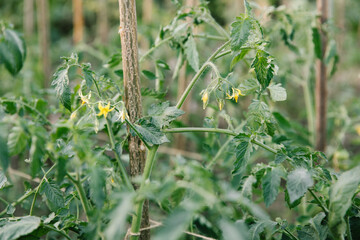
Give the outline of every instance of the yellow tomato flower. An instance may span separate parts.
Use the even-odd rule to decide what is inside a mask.
[[[82,105],[86,104],[84,103],[89,104],[89,100],[91,97],[91,90],[88,95],[84,96],[83,95],[81,91],[79,91],[79,95],[81,99],[82,103],[80,104]]]
[[[110,109],[110,102],[108,102],[108,103],[104,108],[100,102],[99,101],[98,107],[100,111],[97,115],[98,116],[104,115],[105,119],[106,118],[108,113],[112,111],[113,111],[114,107]]]
[[[360,124],[357,124],[355,127],[355,129],[358,135],[360,136]]]
[[[234,88],[232,88],[233,93],[231,94],[233,95],[228,95],[230,94],[226,93],[227,95],[227,99],[233,99],[237,102],[238,101],[238,97],[240,96],[244,96],[244,94],[242,94],[240,89]]]
[[[203,109],[205,109],[208,103],[209,99],[209,94],[206,90],[204,93],[204,95],[203,93],[201,100],[202,98],[203,104]]]

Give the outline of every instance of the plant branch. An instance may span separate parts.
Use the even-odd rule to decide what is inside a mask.
[[[295,240],[299,240],[295,235],[285,228],[284,227],[285,234],[286,232],[288,236]]]
[[[55,163],[44,175],[39,184],[35,189],[36,189],[35,192],[32,203],[30,208],[30,212],[29,215],[32,216],[34,207],[35,205],[36,199],[39,191],[44,181],[45,180],[46,180],[47,175],[54,169],[57,164]]]
[[[46,118],[47,117],[43,114],[38,110],[32,106],[27,103],[24,102],[20,100],[3,99],[0,99],[0,103],[8,102],[15,103],[22,105],[30,109],[42,118],[46,123],[50,125],[52,123]]]
[[[90,206],[88,200],[87,200],[85,192],[78,175],[78,179],[74,179],[69,173],[66,173],[66,175],[74,185],[79,195],[80,201],[83,207],[85,214],[87,218],[88,219],[89,219],[90,213]]]
[[[71,240],[70,236],[69,236],[64,232],[53,227],[46,225],[42,225],[43,227],[58,233],[65,237],[66,239]]]
[[[145,59],[148,56],[153,52],[159,47],[163,44],[173,39],[173,36],[170,36],[160,41],[152,47],[139,59],[139,63],[142,63]]]
[[[139,193],[141,190],[149,180],[152,170],[154,164],[156,159],[155,156],[159,145],[154,145],[154,146],[150,148],[147,154],[144,170],[143,176],[142,177],[142,181],[139,189]],[[135,214],[133,215],[131,227],[131,235],[130,240],[136,240],[139,238],[140,234],[141,217],[142,215],[143,206],[145,199],[142,199],[136,203],[135,210]]]
[[[327,214],[329,213],[329,211],[326,207],[326,205],[325,207],[319,198],[318,198],[312,190],[312,189],[309,188],[308,190],[318,204],[319,206],[320,207],[321,207],[323,211]]]
[[[128,189],[133,190],[134,190],[126,170],[121,161],[121,158],[119,153],[116,149],[115,143],[115,139],[113,131],[111,127],[111,125],[110,120],[106,118],[107,127],[110,140],[111,147],[115,155],[115,157],[119,165],[120,173],[120,177],[122,181],[126,186]]]
[[[190,92],[202,74],[206,69],[208,66],[212,66],[210,62],[214,60],[218,53],[219,53],[231,42],[229,41],[228,41],[225,43],[216,50],[207,60],[202,66],[199,70],[195,75],[189,84],[180,98],[176,106],[176,107],[180,109],[187,97]]]
[[[141,140],[149,150],[152,148],[144,139],[141,134],[140,134],[132,123],[127,119],[125,119],[126,122],[129,126],[136,134]]]
[[[208,132],[219,133],[235,136],[239,135],[237,133],[231,130],[226,129],[210,128],[206,128],[188,127],[186,128],[177,128],[163,129],[162,131],[166,133],[174,133],[193,132]],[[274,154],[277,154],[277,150],[274,149],[255,139],[251,139],[251,142],[256,145],[257,145],[266,150]],[[292,162],[294,162],[295,161],[291,158],[287,156],[286,155],[286,159]]]

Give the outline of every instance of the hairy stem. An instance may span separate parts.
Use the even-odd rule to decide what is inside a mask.
[[[150,148],[147,154],[146,162],[145,163],[144,172],[142,177],[142,181],[140,187],[140,191],[145,185],[149,181],[152,170],[154,164],[156,159],[155,158],[156,153],[159,146],[158,145],[154,145],[154,146]],[[142,199],[136,203],[135,209],[135,213],[132,219],[131,230],[131,235],[130,240],[136,240],[139,238],[140,234],[139,230],[140,230],[141,223],[141,219],[143,206],[145,199]]]
[[[206,69],[208,66],[212,66],[211,63],[220,52],[231,42],[229,41],[228,41],[225,43],[216,50],[208,59],[202,66],[199,70],[195,75],[191,81],[188,86],[185,90],[183,94],[180,98],[176,106],[176,107],[180,109],[187,97],[190,92],[202,74]]]
[[[74,185],[79,195],[80,201],[83,207],[85,214],[87,218],[88,219],[89,219],[90,213],[90,206],[83,187],[81,183],[80,177],[78,173],[77,175],[77,179],[75,179],[68,173],[66,173],[66,175]]]
[[[312,189],[309,188],[308,190],[318,204],[322,209],[324,212],[324,213],[328,214],[329,211],[326,207],[326,205],[325,207],[319,198],[318,198],[312,190]]]
[[[63,231],[57,229],[53,227],[46,225],[42,225],[42,227],[43,227],[58,233],[65,237],[66,239],[71,240],[70,236],[69,236]]]
[[[57,164],[55,163],[44,175],[38,186],[35,188],[35,192],[32,203],[30,209],[29,215],[31,216],[33,213],[33,211],[35,204],[38,193],[43,183],[46,179],[47,175],[54,169]]]
[[[110,141],[111,147],[115,155],[115,157],[119,165],[120,175],[120,177],[122,181],[126,186],[128,189],[132,189],[133,191],[133,187],[126,171],[126,170],[121,161],[121,158],[119,153],[116,149],[115,143],[115,139],[113,131],[111,127],[111,125],[110,120],[106,118],[107,127]]]

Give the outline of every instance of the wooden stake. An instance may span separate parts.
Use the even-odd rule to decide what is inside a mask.
[[[48,88],[49,87],[49,83],[51,72],[50,65],[51,67],[51,61],[49,51],[49,26],[48,5],[48,1],[46,0],[37,0],[38,22],[38,28],[39,40],[41,52],[41,56],[43,72],[44,80],[44,88]]]
[[[326,145],[326,129],[327,123],[326,119],[327,109],[327,77],[326,66],[324,61],[324,57],[326,50],[327,41],[327,37],[325,32],[323,28],[324,23],[327,21],[328,7],[327,0],[317,0],[317,10],[320,15],[318,19],[318,25],[319,31],[321,38],[321,59],[316,59],[316,90],[315,94],[316,104],[316,143],[315,148],[320,151],[325,151]]]
[[[83,7],[82,0],[74,0],[72,1],[73,7],[73,41],[75,45],[80,42],[83,41],[84,23],[83,16]]]
[[[137,30],[137,21],[135,0],[119,0],[120,23],[119,32],[121,40],[124,83],[124,99],[130,122],[134,122],[142,116],[142,105],[140,87],[140,79],[139,70],[138,53]],[[132,177],[139,175],[143,172],[145,164],[145,151],[146,149],[144,145],[138,137],[129,135],[130,173]],[[141,228],[149,227],[148,201],[144,202]],[[149,230],[141,231],[140,239],[150,239],[150,234]]]
[[[28,37],[32,36],[34,29],[34,1],[32,0],[24,0],[24,14],[23,23],[25,36]]]
[[[108,41],[108,33],[109,29],[108,24],[108,11],[107,6],[108,0],[100,0],[99,2],[98,17],[97,22],[98,31],[98,35],[100,38],[101,43],[106,44]]]

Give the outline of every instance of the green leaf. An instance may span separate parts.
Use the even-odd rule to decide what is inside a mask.
[[[325,57],[325,64],[328,65],[330,63],[331,59],[335,58],[338,54],[337,53],[337,49],[336,42],[335,40],[331,40],[329,43],[329,47],[328,45],[327,50]]]
[[[253,29],[252,19],[248,17],[244,18],[237,18],[237,20],[231,24],[230,41],[231,39],[231,49],[233,52],[237,52],[241,50],[241,48],[247,41],[251,33],[252,27]]]
[[[31,233],[35,230],[40,226],[41,219],[37,217],[31,216],[25,216],[27,217],[23,217],[16,221],[7,222],[5,225],[0,228],[0,239],[3,240],[14,240],[19,238],[19,237],[27,235]]]
[[[307,225],[303,227],[302,228],[297,230],[298,235],[299,239],[304,240],[317,240],[319,239],[317,235],[316,230],[312,227],[308,225]]]
[[[276,199],[278,195],[282,173],[282,172],[279,168],[275,167],[276,168],[268,169],[262,181],[263,195],[266,207],[269,207]]]
[[[94,202],[97,208],[100,209],[102,208],[106,199],[105,189],[106,179],[106,174],[104,170],[97,166],[91,168],[91,171],[89,175],[90,179],[90,196],[91,198]]]
[[[322,57],[321,40],[321,36],[317,28],[312,28],[312,39],[314,46],[314,51],[316,58],[321,59]]]
[[[154,240],[175,240],[179,239],[181,235],[182,235],[184,230],[186,230],[188,224],[190,223],[193,216],[193,212],[188,209],[181,207],[179,207],[173,211],[163,222],[164,222],[164,226],[159,229],[159,230],[154,237]]]
[[[285,101],[287,98],[287,94],[285,88],[281,87],[281,84],[273,84],[269,86],[268,87],[268,88],[270,92],[271,98],[274,102],[281,101]]]
[[[23,152],[27,144],[27,141],[28,137],[23,128],[19,126],[16,126],[12,128],[8,137],[8,141],[7,143],[10,155],[13,156]]]
[[[261,221],[257,221],[255,224],[251,225],[251,227],[249,230],[249,240],[258,240],[262,239],[260,235],[262,233],[266,230],[265,229],[271,232],[276,225],[277,223],[272,221],[266,220],[259,220]],[[265,239],[269,239],[271,238],[267,238]]]
[[[5,173],[10,163],[9,155],[8,151],[8,147],[6,141],[2,138],[4,137],[0,136],[0,165]]]
[[[40,172],[42,164],[43,164],[43,159],[45,152],[46,143],[43,135],[40,134],[45,130],[42,128],[35,128],[38,130],[37,134],[32,136],[31,145],[29,155],[31,163],[31,176],[34,177]]]
[[[236,159],[234,163],[234,168],[232,172],[235,175],[241,173],[242,169],[247,163],[250,158],[250,155],[252,151],[252,144],[249,136],[245,134],[238,134],[240,135],[236,136],[234,140],[238,143],[235,149],[236,155]]]
[[[154,80],[157,79],[156,75],[150,71],[146,70],[143,70],[142,73],[144,76],[150,80]]]
[[[199,69],[199,55],[197,50],[195,41],[193,37],[191,35],[187,40],[184,46],[185,48],[184,53],[185,51],[187,61],[188,61],[190,65],[196,73]]]
[[[7,182],[7,178],[3,171],[0,170],[0,189],[4,187],[5,183]]]
[[[244,48],[239,51],[241,52],[234,56],[234,58],[232,60],[231,64],[230,65],[230,70],[232,70],[237,63],[243,59],[250,50],[250,48]]]
[[[249,238],[248,234],[248,230],[244,222],[238,221],[235,223],[233,223],[227,220],[223,219],[219,222],[220,227],[222,231],[223,239],[230,240],[248,240]]]
[[[286,186],[289,194],[290,202],[291,203],[292,203],[303,196],[306,192],[309,187],[313,186],[314,183],[310,173],[309,173],[307,169],[303,168],[298,168],[291,172],[290,172],[287,178],[287,184]]]
[[[130,192],[130,194],[124,194],[121,200],[116,202],[120,202],[113,212],[109,215],[110,222],[108,223],[104,233],[105,233],[106,239],[123,239],[124,236],[126,232],[126,225],[127,221],[126,220],[128,215],[132,209],[132,200],[133,196]]]
[[[143,138],[144,140],[150,144],[159,145],[168,142],[170,142],[167,138],[165,134],[161,132],[160,128],[153,122],[148,118],[143,118],[138,120],[136,124],[134,124],[134,126],[138,132]]]
[[[179,109],[174,106],[170,107],[170,103],[167,101],[160,103],[156,104],[152,104],[149,109],[148,112],[152,119],[151,121],[155,124],[160,128],[167,126],[171,123],[170,122],[174,120],[185,113],[185,112]]]
[[[73,66],[79,66],[78,61],[78,55],[73,53],[70,57],[63,57],[64,61],[63,65],[59,67],[56,71],[53,76],[53,80],[51,85],[54,85],[58,97],[60,101],[64,106],[64,107],[70,111],[71,111],[71,93],[69,85],[69,81],[68,72],[69,68]],[[83,64],[82,67],[86,78],[86,74],[87,76],[87,84],[90,84],[90,81],[93,81],[92,76],[93,78],[92,73],[90,69],[90,65],[88,64]]]
[[[256,182],[256,178],[252,175],[248,176],[242,185],[241,193],[245,199],[246,198],[250,199],[252,198],[252,194],[253,184],[257,183]]]
[[[70,111],[71,111],[71,94],[69,84],[68,69],[70,68],[67,66],[60,66],[54,74],[53,77],[52,85],[55,85],[55,89],[58,97],[60,101],[64,106],[64,107]]]
[[[41,187],[40,192],[40,193],[45,195],[47,199],[47,203],[51,211],[55,212],[60,209],[65,207],[65,204],[62,191],[60,189],[57,184],[49,179],[46,180],[48,181],[44,181]]]
[[[360,183],[360,166],[359,166],[352,169],[341,174],[341,175],[335,184],[332,185],[329,192],[329,220],[328,225],[332,233],[336,239],[343,239],[342,237],[345,232],[346,228],[344,217],[346,213],[351,205],[353,197],[357,190]]]
[[[275,160],[274,160],[276,164],[279,164],[286,160],[287,156],[283,153],[282,152],[278,152],[275,156]]]
[[[87,64],[81,64],[82,73],[83,73],[86,84],[89,89],[90,89],[94,81],[95,81],[94,76],[95,73],[91,70],[91,66],[90,63],[85,63]]]
[[[12,75],[16,75],[21,69],[25,60],[26,54],[26,50],[25,43],[23,39],[19,34],[14,31],[10,29],[6,29],[3,31],[4,37],[2,40],[0,38],[0,64],[4,63],[5,67]]]
[[[239,89],[241,90],[242,94],[247,95],[254,93],[261,88],[257,80],[252,78],[250,79],[246,79],[245,81],[241,82],[238,88]]]
[[[170,70],[170,69],[169,65],[165,62],[161,60],[156,60],[156,66],[158,66],[158,67],[163,69],[166,70]]]
[[[266,51],[260,50],[258,50],[254,59],[251,65],[252,68],[254,68],[256,75],[257,79],[262,87],[264,89],[269,86],[270,83],[275,73],[275,65],[273,62],[273,57],[269,55]]]

